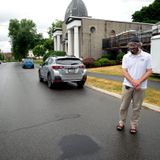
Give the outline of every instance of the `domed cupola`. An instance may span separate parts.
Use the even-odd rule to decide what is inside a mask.
[[[67,20],[70,16],[83,17],[88,17],[88,14],[87,9],[85,5],[82,0],[72,0],[72,1],[67,8],[66,12],[65,13],[65,21],[67,21]]]

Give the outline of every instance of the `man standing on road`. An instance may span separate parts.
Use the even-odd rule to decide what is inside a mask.
[[[141,108],[143,102],[145,89],[147,88],[147,79],[152,73],[151,59],[151,55],[149,53],[145,52],[141,49],[142,45],[142,44],[136,36],[129,41],[128,46],[129,52],[125,55],[124,56],[122,62],[122,69],[124,78],[122,90],[122,102],[121,104],[119,113],[120,117],[119,122],[117,126],[117,130],[122,131],[124,128],[127,116],[129,106],[132,100],[132,113],[130,123],[130,133],[132,134],[136,134],[137,130],[138,120]]]

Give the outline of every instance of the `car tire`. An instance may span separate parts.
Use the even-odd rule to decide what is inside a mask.
[[[47,78],[47,82],[48,88],[52,89],[53,87],[52,79],[50,74],[48,74]]]
[[[40,71],[38,72],[39,76],[39,81],[42,82],[43,82],[43,79],[40,74]]]
[[[85,81],[78,81],[77,84],[77,88],[83,88],[83,87],[85,83]]]

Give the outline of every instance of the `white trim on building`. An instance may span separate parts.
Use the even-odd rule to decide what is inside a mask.
[[[80,37],[79,36],[79,28],[81,25],[81,20],[74,20],[67,24],[68,38],[68,50],[67,54],[69,55],[73,55],[77,57],[80,57],[80,50],[79,46],[80,48],[79,41]]]
[[[62,51],[63,50],[62,47],[61,43],[62,39],[62,30],[55,30],[54,34],[53,32],[54,42],[54,50],[57,51]]]

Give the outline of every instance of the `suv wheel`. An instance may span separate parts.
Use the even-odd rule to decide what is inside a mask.
[[[83,88],[83,87],[85,83],[85,81],[78,81],[77,84],[78,89],[79,88]]]
[[[53,88],[53,85],[51,75],[49,74],[47,78],[47,82],[48,88]]]
[[[43,79],[40,74],[40,70],[38,73],[39,73],[39,81],[42,82],[43,82]]]

